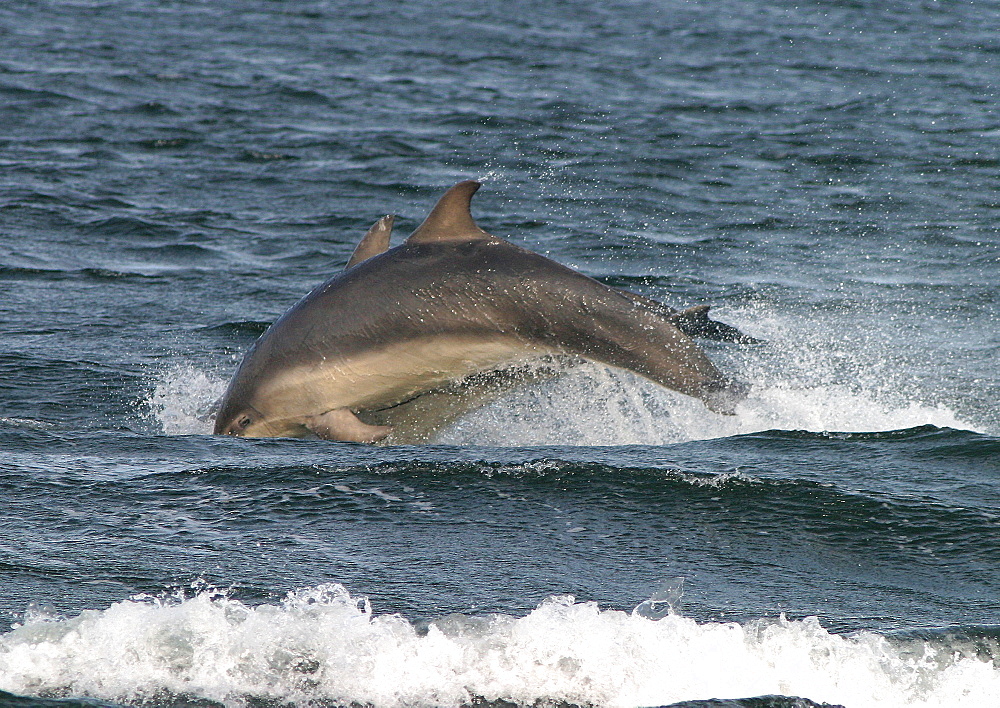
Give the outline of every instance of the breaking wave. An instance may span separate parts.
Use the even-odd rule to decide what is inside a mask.
[[[366,598],[352,597],[341,585],[326,584],[290,593],[281,603],[250,606],[209,588],[169,597],[140,596],[65,620],[29,611],[23,624],[0,636],[0,690],[29,695],[69,695],[121,701],[194,697],[236,706],[260,698],[296,703],[317,701],[390,708],[409,706],[460,706],[476,700],[509,701],[523,706],[552,701],[617,708],[661,705],[685,700],[782,694],[856,707],[983,706],[1000,695],[1000,670],[995,663],[997,639],[973,641],[948,638],[899,640],[868,631],[844,636],[826,631],[815,618],[758,620],[745,624],[696,621],[658,608],[649,600],[630,613],[606,609],[565,596],[550,598],[524,617],[450,615],[421,626],[395,614],[376,615]]]

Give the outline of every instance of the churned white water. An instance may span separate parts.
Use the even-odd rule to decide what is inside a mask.
[[[221,376],[210,374],[190,365],[180,364],[163,371],[145,403],[155,422],[159,425],[164,433],[172,435],[199,434],[212,434],[214,422],[214,406],[224,394],[228,381]]]
[[[590,363],[574,368],[558,378],[516,389],[440,431],[435,442],[446,444],[504,446],[666,444],[739,435],[773,429],[848,432],[876,432],[928,425],[985,432],[984,427],[956,412],[936,394],[932,382],[922,387],[912,385],[916,377],[906,371],[911,363],[879,341],[845,342],[830,328],[761,312],[732,314],[731,318],[744,329],[767,340],[767,344],[745,348],[723,345],[711,351],[720,368],[751,384],[750,393],[730,417],[711,412],[698,400],[670,391],[628,372]],[[147,402],[162,430],[168,434],[207,434],[212,432],[211,405],[220,398],[227,384],[224,375],[210,374],[185,364],[165,370]]]
[[[762,620],[746,624],[699,622],[674,614],[651,620],[642,612],[611,611],[567,596],[550,598],[526,616],[444,616],[421,632],[401,615],[377,615],[365,598],[352,598],[341,585],[329,584],[290,593],[283,602],[252,607],[207,589],[185,598],[138,597],[67,619],[33,616],[0,638],[0,689],[20,694],[62,692],[111,700],[135,700],[166,694],[195,696],[239,706],[252,697],[298,702],[321,700],[395,708],[405,706],[457,706],[475,697],[509,700],[528,705],[543,699],[621,708],[661,705],[685,700],[783,694],[859,708],[987,706],[1000,701],[1000,667],[958,647],[925,642],[904,646],[871,631],[843,637],[826,631],[815,618]]]
[[[911,400],[887,401],[847,385],[832,384],[809,387],[778,381],[762,387],[755,386],[733,416],[718,415],[706,409],[700,401],[659,387],[630,373],[588,363],[550,382],[525,386],[469,414],[439,433],[435,442],[444,444],[496,446],[666,444],[731,436],[774,429],[811,431],[868,432],[905,429],[925,424],[983,432],[944,405]],[[150,407],[165,434],[210,434],[212,430],[211,404],[221,396],[227,382],[185,365],[168,371],[150,396]]]
[[[823,385],[808,387],[781,381],[754,387],[732,416],[719,415],[707,410],[700,401],[663,389],[632,374],[595,365],[585,365],[552,382],[520,390],[469,415],[439,435],[439,442],[453,444],[508,445],[582,445],[665,444],[724,437],[773,429],[814,431],[871,432],[903,429],[924,425],[975,430],[976,426],[966,422],[945,406],[905,400],[888,402],[846,385]]]

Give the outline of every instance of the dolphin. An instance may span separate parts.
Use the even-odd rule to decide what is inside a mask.
[[[271,325],[246,354],[222,398],[213,432],[246,437],[317,437],[330,440],[375,443],[394,433],[393,418],[408,426],[425,414],[440,421],[456,417],[469,406],[462,399],[477,400],[521,382],[555,374],[564,363],[582,359],[626,369],[670,389],[701,399],[711,411],[728,414],[745,395],[747,386],[723,375],[684,330],[735,341],[751,341],[737,330],[708,319],[706,306],[678,312],[646,297],[616,289],[482,230],[471,216],[471,199],[481,184],[470,179],[447,190],[420,226],[400,245],[389,249],[393,216],[382,217],[360,241],[345,270],[315,288]]]

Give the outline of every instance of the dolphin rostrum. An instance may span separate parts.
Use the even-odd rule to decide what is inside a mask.
[[[377,442],[393,432],[389,411],[417,410],[428,401],[448,399],[447,410],[463,410],[453,405],[476,381],[519,380],[517,371],[529,369],[531,362],[586,359],[632,371],[663,386],[701,399],[713,411],[730,414],[747,387],[724,376],[687,334],[750,342],[739,331],[708,319],[706,307],[677,312],[643,296],[616,290],[569,268],[483,231],[471,217],[470,202],[480,183],[466,180],[446,191],[426,219],[402,245],[389,249],[392,216],[379,220],[363,238],[344,271],[317,287],[278,319],[252,346],[229,384],[216,418],[214,433],[255,437],[317,437],[338,441]]]

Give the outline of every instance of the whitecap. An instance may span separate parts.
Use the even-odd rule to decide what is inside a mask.
[[[14,693],[89,696],[111,701],[133,701],[157,695],[193,696],[236,706],[255,698],[294,702],[327,701],[393,708],[408,706],[460,706],[475,698],[529,705],[550,701],[628,708],[707,698],[735,698],[771,694],[799,696],[852,707],[923,708],[991,705],[1000,693],[1000,670],[992,660],[941,642],[924,641],[917,651],[872,631],[843,636],[827,631],[816,618],[756,620],[748,623],[700,622],[671,612],[659,619],[608,609],[567,596],[550,598],[524,617],[451,615],[429,624],[425,632],[399,614],[376,614],[366,598],[352,597],[341,585],[327,584],[292,592],[281,603],[249,606],[217,591],[203,589],[188,597],[156,598],[141,596],[65,620],[35,615],[0,638],[0,689]]]

